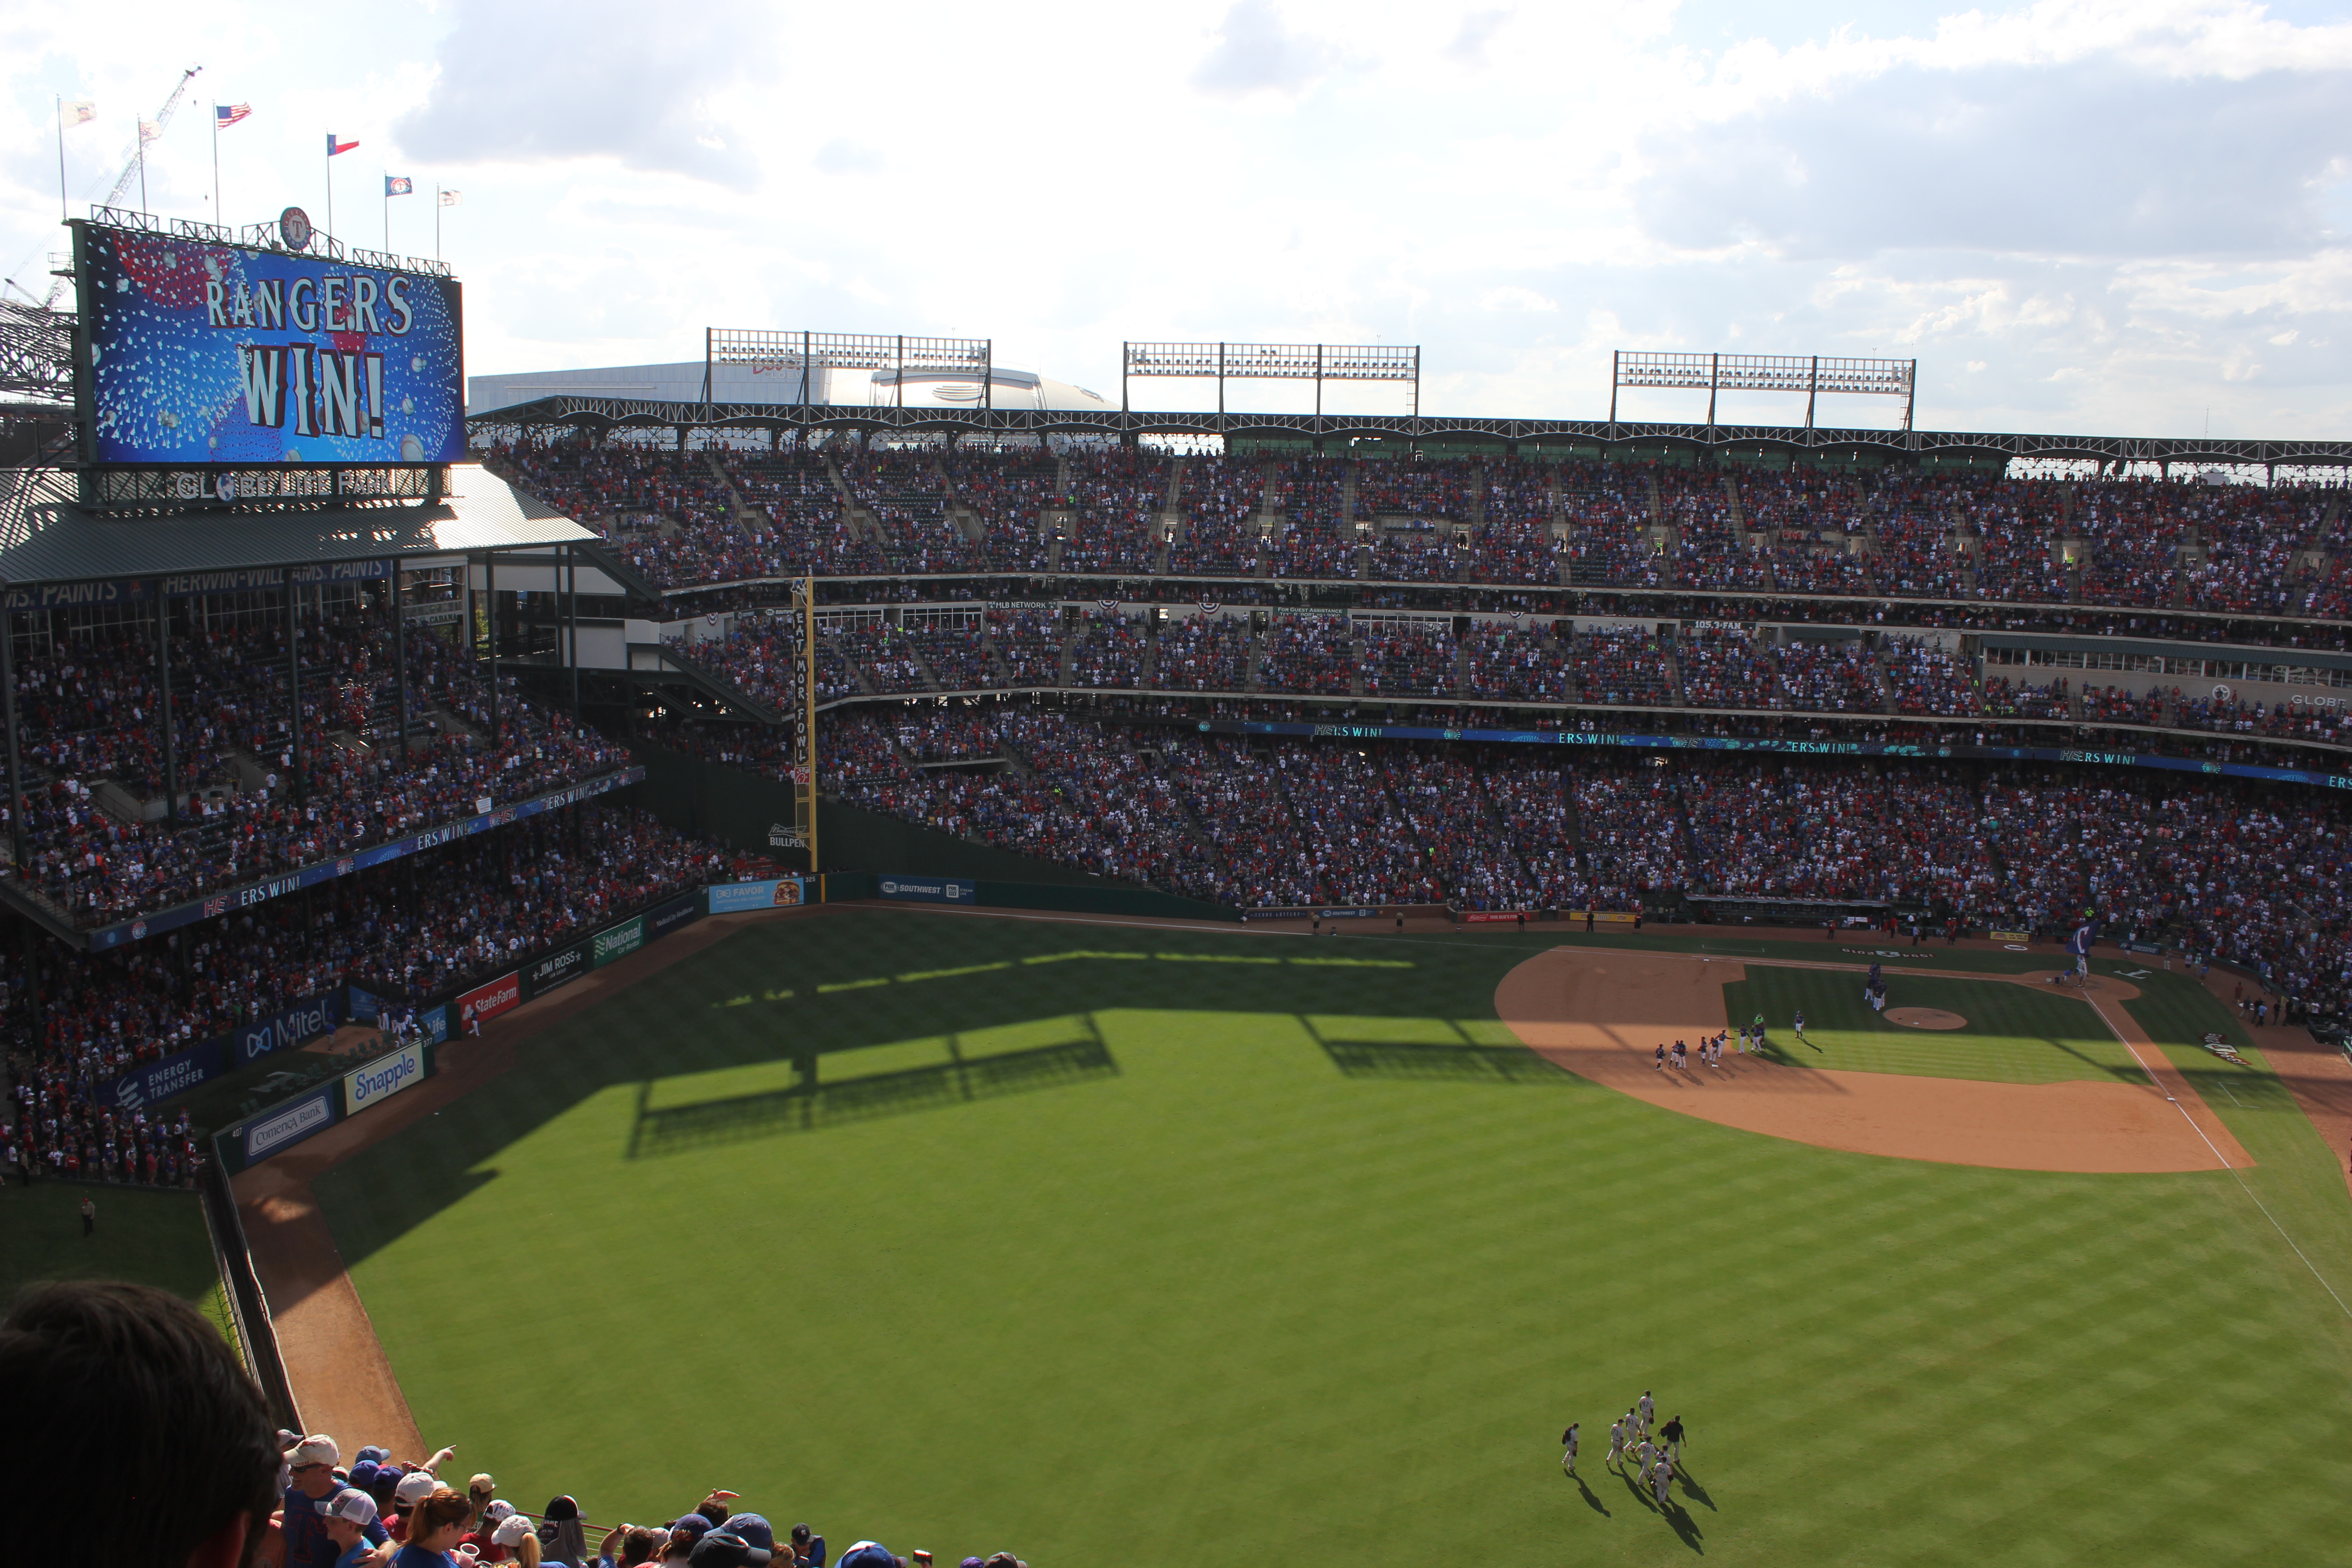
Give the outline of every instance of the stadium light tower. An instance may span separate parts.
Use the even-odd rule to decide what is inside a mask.
[[[1139,376],[1214,380],[1217,384],[1217,410],[1225,413],[1227,379],[1263,379],[1312,381],[1315,384],[1315,414],[1320,418],[1325,382],[1396,382],[1410,385],[1411,416],[1417,417],[1421,353],[1419,345],[1357,345],[1129,342],[1122,344],[1121,413],[1130,411],[1129,381]]]
[[[1641,351],[1614,351],[1609,418],[1612,431],[1617,423],[1617,393],[1622,387],[1703,390],[1709,394],[1706,424],[1711,433],[1717,424],[1717,396],[1723,391],[1803,393],[1807,397],[1804,428],[1814,428],[1817,399],[1822,394],[1887,395],[1903,399],[1901,430],[1912,430],[1916,360],[1790,355],[1758,355]]]
[[[797,395],[790,400],[805,405],[811,401],[815,374],[831,368],[890,373],[894,405],[903,407],[908,374],[977,381],[981,408],[992,409],[992,340],[715,328],[706,328],[706,368],[701,398],[706,405],[713,400],[715,369],[719,365],[748,365],[755,374],[783,373],[797,375]]]

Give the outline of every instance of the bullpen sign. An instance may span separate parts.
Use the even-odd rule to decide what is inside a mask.
[[[409,1044],[344,1076],[344,1114],[350,1116],[398,1092],[425,1077],[423,1052],[417,1046]]]

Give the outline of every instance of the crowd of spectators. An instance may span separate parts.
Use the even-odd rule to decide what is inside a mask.
[[[128,626],[86,628],[18,667],[20,724],[32,732],[25,799],[26,858],[7,874],[79,926],[106,923],[338,857],[434,825],[580,782],[626,764],[626,753],[562,713],[526,701],[504,680],[494,739],[487,676],[443,638],[422,633],[407,637],[410,744],[398,743],[394,649],[384,614],[352,602],[299,617],[302,747],[295,749],[281,611],[219,616],[172,637],[173,741],[181,794],[167,803],[156,689],[134,670],[152,670],[152,635]]]
[[[1963,656],[1924,639],[1891,636],[1883,641],[1880,651],[1894,712],[1909,715],[1969,715],[1983,711],[1982,699],[1973,664]]]
[[[1570,658],[1578,700],[1588,703],[1642,706],[1665,706],[1674,703],[1671,675],[1664,649],[1654,631],[1639,626],[1595,626],[1573,633]]]
[[[1259,535],[1257,520],[1265,497],[1265,466],[1254,460],[1219,458],[1197,458],[1185,460],[1180,490],[1182,534],[1168,553],[1167,571],[1177,575],[1252,576],[1257,574]]]

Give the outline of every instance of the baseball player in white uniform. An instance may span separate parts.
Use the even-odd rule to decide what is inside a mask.
[[[1574,1476],[1579,1446],[1579,1424],[1571,1423],[1563,1434],[1562,1441],[1565,1450],[1561,1463],[1564,1473]]]

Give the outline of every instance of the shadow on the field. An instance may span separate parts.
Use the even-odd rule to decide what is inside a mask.
[[[1471,1040],[1455,1024],[1453,1027],[1461,1043],[1370,1041],[1331,1037],[1311,1017],[1301,1017],[1300,1021],[1339,1071],[1349,1077],[1513,1083],[1570,1087],[1583,1081],[1522,1046],[1488,1046]]]
[[[1580,1472],[1570,1477],[1576,1484],[1583,1500],[1588,1506],[1606,1517],[1613,1517],[1601,1499],[1593,1490]]]
[[[1045,1089],[1118,1074],[1118,1067],[1090,1017],[1086,1019],[1087,1038],[966,1059],[949,1042],[954,1058],[945,1063],[825,1082],[819,1078],[821,1057],[814,1054],[793,1058],[797,1082],[782,1089],[656,1109],[649,1107],[651,1082],[641,1087],[625,1157],[650,1157],[784,1134],[815,1131],[837,1125]]]

